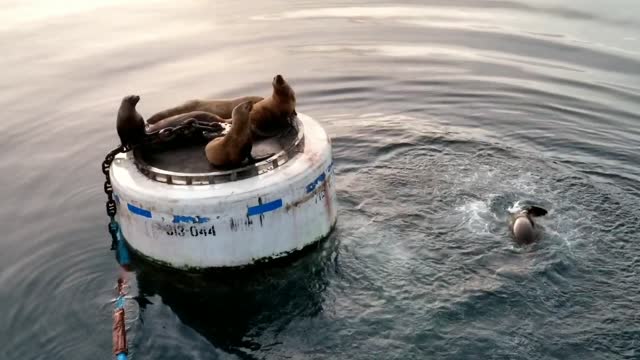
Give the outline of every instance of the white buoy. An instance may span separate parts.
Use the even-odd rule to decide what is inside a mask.
[[[261,162],[238,170],[208,173],[182,173],[155,168],[141,163],[133,153],[120,154],[114,160],[110,174],[118,209],[117,217],[126,240],[133,249],[150,259],[172,267],[186,270],[210,268],[242,266],[283,256],[320,240],[328,235],[336,222],[336,203],[331,142],[324,130],[314,119],[299,113],[295,122],[299,131],[289,147]]]

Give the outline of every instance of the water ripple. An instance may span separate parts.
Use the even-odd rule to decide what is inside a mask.
[[[5,310],[0,317],[10,335],[2,348],[9,358],[88,358],[109,353],[113,287],[119,271],[109,248],[99,163],[118,140],[113,128],[119,101],[126,94],[142,95],[138,109],[145,117],[174,103],[197,97],[231,97],[248,94],[268,95],[273,74],[283,73],[296,89],[299,111],[316,117],[332,137],[339,206],[339,226],[328,241],[284,265],[248,273],[199,277],[183,276],[138,261],[131,276],[131,299],[127,302],[128,334],[132,358],[166,359],[377,358],[475,358],[479,357],[596,359],[635,358],[640,337],[637,326],[640,202],[639,142],[640,58],[638,7],[634,2],[555,4],[545,1],[408,1],[399,5],[377,0],[324,3],[305,1],[295,5],[279,0],[251,4],[191,2],[176,4],[160,0],[142,6],[119,1],[71,2],[62,7],[32,0],[25,2],[10,1],[0,12],[0,42],[3,46],[0,106],[3,110],[0,168],[4,239],[0,243],[0,287]],[[525,247],[514,244],[507,229],[508,210],[521,203],[536,203],[551,210],[539,223],[545,234],[539,243]]]

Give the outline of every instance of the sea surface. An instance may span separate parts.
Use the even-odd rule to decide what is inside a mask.
[[[317,119],[332,138],[339,208],[337,229],[313,250],[281,265],[224,276],[183,276],[140,263],[132,271],[126,308],[130,359],[640,359],[640,15],[640,2],[633,0],[596,0],[254,1],[4,0],[0,9],[0,130],[3,136],[0,145],[0,360],[110,359],[114,288],[120,271],[110,246],[100,165],[106,153],[118,144],[114,121],[121,98],[132,93],[140,95],[139,111],[145,116],[191,98],[219,98],[269,94],[272,76],[282,73],[297,92],[298,110]],[[548,208],[541,241],[523,247],[512,242],[506,224],[510,210],[528,203]]]

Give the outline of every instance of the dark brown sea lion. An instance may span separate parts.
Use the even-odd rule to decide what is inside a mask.
[[[273,90],[272,95],[254,105],[251,115],[252,132],[256,138],[273,136],[289,126],[291,117],[296,114],[295,108],[296,104],[296,99],[295,92],[282,76],[279,74],[273,78],[272,84]]]
[[[137,111],[135,107],[141,98],[136,95],[130,95],[123,98],[117,116],[117,132],[120,138],[122,145],[131,147],[141,143],[145,136],[145,124],[142,116]]]
[[[230,130],[225,136],[214,139],[207,144],[205,148],[205,155],[210,164],[218,167],[227,168],[235,167],[241,164],[246,158],[250,157],[253,143],[250,122],[250,114],[254,105],[250,100],[235,107],[232,113],[232,124]]]
[[[202,111],[194,111],[186,113],[169,117],[161,120],[153,124],[150,124],[147,128],[147,132],[151,133],[170,127],[174,127],[182,125],[192,119],[201,123],[213,124],[216,123],[227,123],[228,121],[214,114],[208,112]]]
[[[547,210],[536,206],[528,206],[511,216],[510,223],[510,229],[516,241],[523,244],[529,244],[535,241],[538,236],[538,232],[535,224],[533,218],[547,215]]]
[[[148,124],[154,124],[163,119],[173,116],[194,111],[202,111],[211,113],[225,119],[228,119],[232,117],[232,112],[235,107],[243,102],[250,101],[255,104],[263,99],[263,97],[255,96],[247,96],[228,100],[201,100],[197,99],[188,101],[183,104],[157,113],[150,117],[147,121]]]

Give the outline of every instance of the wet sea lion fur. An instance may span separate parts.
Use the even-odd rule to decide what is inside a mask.
[[[512,215],[509,224],[510,230],[516,241],[517,242],[523,244],[529,244],[533,242],[538,238],[539,234],[538,228],[535,223],[534,218],[544,216],[549,212],[547,210],[537,206],[528,206]]]

